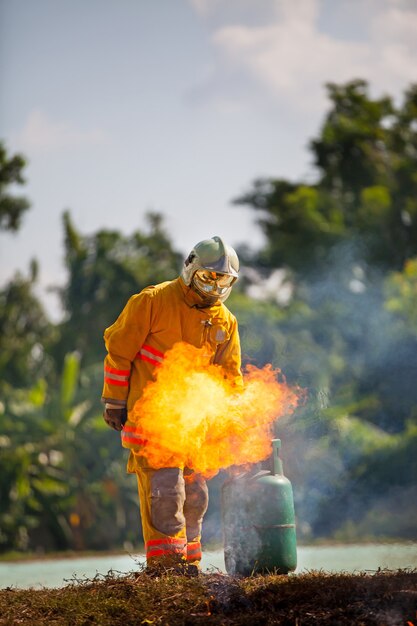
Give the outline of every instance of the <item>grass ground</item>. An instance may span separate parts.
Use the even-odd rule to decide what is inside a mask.
[[[92,625],[107,626],[159,625],[163,626],[196,625],[291,625],[295,626],[326,625],[337,626],[342,625],[417,626],[417,571],[399,571],[370,574],[329,574],[318,572],[286,576],[271,575],[237,578],[218,573],[203,574],[195,578],[174,575],[168,572],[156,578],[151,578],[143,572],[118,577],[111,574],[86,581],[73,581],[64,588],[33,590],[0,589],[0,625],[26,625],[35,626],[44,624],[82,626]]]

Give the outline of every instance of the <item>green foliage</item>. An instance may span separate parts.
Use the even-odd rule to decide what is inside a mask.
[[[398,316],[403,322],[410,333],[417,336],[417,309],[416,305],[417,299],[417,258],[407,259],[402,272],[395,272],[387,279],[386,286],[386,308]]]
[[[387,97],[373,100],[369,97],[367,82],[360,80],[355,80],[344,85],[328,84],[328,93],[332,106],[322,127],[320,137],[310,143],[315,163],[319,170],[323,187],[333,193],[337,192],[343,203],[344,214],[347,225],[355,222],[355,206],[363,189],[367,187],[385,183],[390,173],[390,163],[389,146],[391,132],[384,121],[396,114],[391,98]]]
[[[0,292],[0,393],[8,386],[22,386],[30,385],[32,381],[40,375],[47,375],[51,367],[50,359],[45,353],[53,338],[54,330],[34,292],[37,270],[33,263],[31,274],[27,278],[18,274],[3,287]]]
[[[345,533],[356,526],[356,535],[380,537],[384,539],[392,537],[415,538],[415,506],[417,493],[414,478],[417,472],[417,425],[410,421],[403,432],[389,436],[383,433],[376,433],[367,444],[357,437],[363,429],[363,423],[352,431],[354,438],[350,438],[352,447],[359,444],[359,449],[355,449],[355,460],[347,471],[335,476],[331,491],[331,497],[324,499],[314,524],[314,534],[321,536],[330,536],[333,532],[336,538],[346,539]],[[341,437],[346,442],[346,432],[335,433],[334,445],[341,445]]]
[[[331,105],[318,138],[309,142],[318,175],[316,184],[292,183],[279,179],[255,181],[253,189],[235,201],[238,204],[246,204],[261,212],[259,223],[267,238],[266,248],[253,260],[263,266],[285,266],[297,272],[298,279],[320,273],[329,263],[332,250],[341,245],[356,247],[353,261],[360,259],[386,269],[400,270],[406,259],[417,254],[417,123],[417,86],[412,86],[405,94],[402,106],[396,108],[389,97],[371,99],[366,81],[356,80],[343,85],[328,84],[328,92]]]
[[[0,439],[0,549],[85,549],[89,547],[100,549],[138,538],[138,531],[136,527],[137,507],[132,496],[132,488],[120,464],[120,440],[109,432],[91,398],[91,390],[98,386],[97,378],[101,377],[101,368],[95,367],[85,371],[80,383],[80,361],[78,353],[70,353],[65,359],[60,388],[50,390],[44,379],[40,379],[30,390],[10,390],[5,395],[1,411],[2,435]]]
[[[0,141],[0,230],[17,231],[20,226],[23,213],[29,208],[30,204],[26,198],[22,197],[16,196],[9,192],[11,186],[24,184],[24,180],[22,171],[26,165],[26,161],[22,155],[18,154],[11,156],[8,155],[4,143]]]
[[[415,454],[404,442],[412,446],[409,425],[417,422],[416,372],[417,356],[415,298],[417,239],[416,187],[417,135],[417,86],[411,86],[398,108],[389,97],[372,99],[365,81],[353,81],[344,85],[328,85],[330,108],[318,137],[310,143],[318,176],[314,185],[277,179],[255,181],[252,190],[235,202],[250,206],[260,214],[259,223],[266,237],[266,246],[256,255],[244,250],[245,261],[257,267],[262,277],[280,268],[292,284],[292,297],[273,322],[260,322],[255,325],[259,347],[257,358],[270,357],[294,381],[306,388],[307,401],[294,417],[277,424],[277,435],[283,437],[287,471],[294,483],[301,535],[342,533],[346,521],[351,539],[354,528],[359,536],[372,535],[372,529],[383,534],[375,512],[366,517],[365,500],[371,502],[371,511],[389,513],[410,488],[403,470],[399,471],[397,489],[385,493],[386,480],[381,459],[390,452],[390,462],[398,467],[403,454]],[[410,526],[395,523],[383,533],[410,537]],[[415,498],[410,498],[406,506],[408,520],[417,514]],[[265,311],[279,302],[279,296],[264,302]],[[254,330],[250,313],[247,326]],[[361,493],[355,487],[361,481]]]

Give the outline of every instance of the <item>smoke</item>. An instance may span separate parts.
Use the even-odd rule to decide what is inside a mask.
[[[270,320],[274,305],[264,305],[264,319],[255,311],[253,317],[243,315],[242,351],[250,350],[258,363],[269,361],[282,370],[290,382],[306,389],[306,402],[289,418],[276,423],[275,434],[283,440],[283,455],[286,474],[293,483],[299,536],[305,540],[317,534],[326,536],[342,530],[351,519],[359,535],[380,535],[377,519],[384,509],[388,519],[395,508],[394,492],[407,491],[411,480],[401,460],[401,444],[410,440],[406,425],[417,415],[417,341],[401,320],[386,309],[384,287],[387,274],[385,269],[364,261],[367,256],[366,242],[357,240],[333,247],[320,271],[310,268],[304,282],[293,285],[293,298],[285,307],[277,308],[275,320]],[[390,450],[390,464],[398,468],[395,489],[387,489],[387,476],[381,467],[374,467],[376,460]],[[405,526],[392,523],[384,525],[386,536],[400,536],[406,532]],[[368,484],[371,467],[376,471],[372,485]],[[407,510],[415,516],[417,512],[409,503]],[[256,351],[251,350],[257,337]],[[272,302],[278,299],[269,294]],[[240,321],[239,310],[234,311]]]

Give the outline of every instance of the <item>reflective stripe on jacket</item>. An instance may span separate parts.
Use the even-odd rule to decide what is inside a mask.
[[[236,319],[223,303],[219,302],[212,306],[205,308],[196,308],[198,300],[193,290],[180,277],[175,280],[149,287],[131,297],[115,323],[105,330],[104,336],[107,353],[104,364],[104,375],[103,400],[125,406],[130,412],[149,381],[154,379],[155,368],[162,362],[166,351],[179,341],[184,341],[196,347],[201,347],[208,344],[213,350],[212,362],[223,366],[239,386],[242,382],[240,344]],[[138,449],[146,444],[140,433],[140,428],[128,419],[122,433],[122,442],[124,447]]]

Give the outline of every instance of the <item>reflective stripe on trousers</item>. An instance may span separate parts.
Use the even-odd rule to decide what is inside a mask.
[[[187,545],[186,556],[187,562],[197,562],[201,560],[202,556],[201,544],[200,541],[191,541],[193,542],[188,542]]]
[[[186,557],[187,549],[186,540],[181,538],[176,538],[166,537],[162,539],[156,539],[150,540],[145,543],[146,556],[147,560],[153,557],[179,557],[179,559]]]

